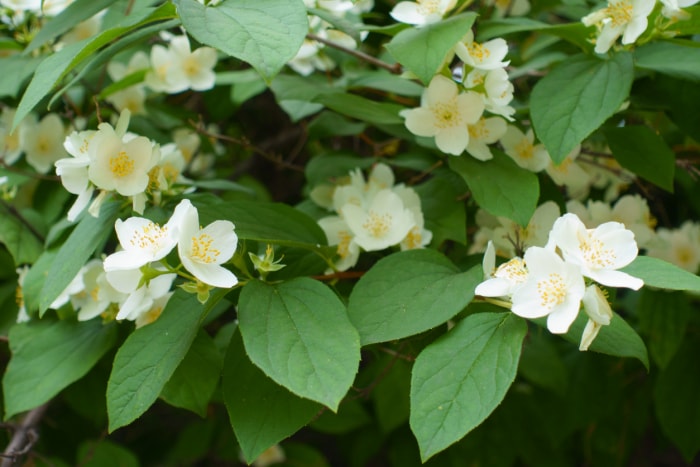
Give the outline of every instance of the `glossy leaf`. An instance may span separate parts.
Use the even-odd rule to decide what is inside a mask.
[[[539,196],[539,182],[535,174],[519,167],[506,155],[501,152],[491,149],[495,159],[484,162],[465,156],[449,158],[450,168],[459,174],[465,181],[479,206],[494,216],[501,216],[511,219],[521,225],[526,226],[535,210]]]
[[[620,270],[631,275],[642,279],[645,285],[670,290],[685,290],[689,291],[700,292],[700,277],[665,261],[656,258],[644,256],[638,256],[633,262]]]
[[[424,349],[417,358],[412,373],[410,426],[418,441],[423,462],[460,439],[486,419],[501,402],[516,375],[523,340],[527,331],[526,321],[510,313],[477,313],[462,320],[450,331]]]
[[[454,16],[445,20],[419,28],[408,28],[397,34],[386,46],[390,54],[402,65],[417,76],[426,86],[435,74],[441,69],[454,45],[464,37],[471,28],[476,17],[475,13],[470,12]]]
[[[325,285],[309,278],[302,277],[276,285],[267,284],[257,281],[250,281],[242,290],[239,302],[239,326],[249,358],[271,378],[297,395],[322,403],[335,411],[352,383],[359,366],[359,340],[357,332],[348,319],[345,307],[338,297]]]
[[[225,357],[223,375],[223,396],[234,432],[247,463],[251,463],[267,448],[290,436],[311,421],[314,416],[322,410],[322,406],[312,401],[298,397],[269,379],[260,369],[251,362],[246,353],[240,333],[236,332],[232,338]]]
[[[16,325],[10,329],[9,339],[12,356],[3,379],[3,388],[5,407],[5,419],[19,413],[36,407],[48,401],[65,388],[85,375],[114,344],[117,332],[116,325],[103,325],[98,319],[86,322],[60,321],[40,321]]]
[[[598,128],[619,109],[623,102],[628,98],[634,75],[634,68],[631,54],[622,52],[614,54],[609,60],[586,55],[575,55],[561,63],[535,85],[530,100],[533,125],[538,139],[542,141],[554,162],[559,163],[585,138]]]
[[[377,262],[358,282],[350,295],[348,307],[348,314],[359,333],[363,345],[403,338],[426,331],[444,323],[465,308],[473,298],[476,285],[483,280],[483,273],[480,266],[467,272],[461,272],[449,259],[434,250],[422,249],[392,254]]]
[[[644,45],[635,50],[634,57],[636,66],[643,69],[652,70],[672,76],[695,81],[700,81],[700,50],[695,43],[683,41],[676,41],[672,42],[655,42]]]
[[[268,81],[277,74],[284,65],[295,56],[302,44],[309,27],[304,3],[300,0],[246,0],[226,1],[214,7],[207,7],[194,0],[177,0],[178,12],[188,33],[204,44],[214,47],[229,55],[249,63]]]

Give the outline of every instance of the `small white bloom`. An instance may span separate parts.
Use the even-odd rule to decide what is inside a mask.
[[[556,185],[565,187],[569,196],[576,199],[584,196],[588,193],[592,180],[589,174],[575,161],[580,153],[580,146],[576,146],[565,158],[561,163],[557,164],[550,160],[545,170],[552,180]]]
[[[472,31],[470,30],[462,41],[456,44],[454,49],[457,56],[468,66],[474,68],[487,71],[505,67],[511,62],[504,60],[508,52],[508,46],[505,40],[501,38],[494,39],[480,44],[474,41],[474,36]]]
[[[469,143],[469,134],[468,125],[472,125],[478,122],[484,110],[484,103],[479,94],[473,92],[459,93],[457,83],[441,75],[436,75],[422,95],[421,107],[402,111],[401,115],[405,118],[405,125],[414,134],[420,136],[435,137],[435,143],[440,150],[448,154],[459,155],[466,149]]]
[[[116,92],[106,97],[106,100],[111,103],[120,111],[127,109],[133,114],[141,114],[145,113],[145,97],[146,99],[145,86],[142,82]],[[107,67],[107,71],[112,81],[116,82],[135,72],[149,68],[149,60],[147,55],[141,51],[137,51],[130,59],[127,65],[112,60]]]
[[[108,281],[103,266],[102,261],[98,259],[94,259],[87,263],[82,272],[82,276],[85,288],[83,293],[71,296],[71,302],[73,306],[78,312],[78,321],[84,321],[89,320],[100,315],[113,303],[121,303],[127,299],[127,295],[114,289]],[[140,273],[136,271],[136,277],[140,277]]]
[[[500,141],[506,154],[510,156],[520,167],[535,172],[539,172],[545,168],[549,163],[551,159],[548,153],[542,144],[534,145],[534,134],[532,129],[529,129],[527,133],[523,133],[520,129],[510,124]]]
[[[165,297],[165,302],[171,295],[170,289],[177,274],[164,274],[151,279],[148,284],[143,285],[133,292],[129,294],[126,300],[120,304],[118,313],[116,317],[117,320],[125,320],[135,321],[142,315],[150,311],[156,301]]]
[[[467,74],[464,80],[464,87],[479,93],[484,102],[485,110],[494,114],[502,116],[510,121],[513,121],[512,115],[515,113],[515,109],[508,105],[513,99],[514,86],[509,80],[507,72],[502,68],[489,70],[474,69]]]
[[[420,198],[414,189],[401,184],[393,187],[392,191],[398,195],[403,202],[405,208],[409,209],[413,214],[415,225],[408,233],[401,242],[400,245],[402,251],[412,249],[422,248],[429,244],[432,239],[432,232],[426,229]]]
[[[56,161],[65,156],[65,151],[62,145],[66,135],[65,128],[60,118],[57,114],[52,113],[47,115],[39,122],[29,122],[21,127],[20,135],[20,144],[25,154],[26,160],[37,172],[42,173],[48,172]]]
[[[651,244],[648,250],[648,255],[654,257],[667,261],[694,274],[697,273],[700,266],[700,223],[688,220],[682,224],[680,228],[675,229],[659,228],[657,232],[658,239]]]
[[[478,285],[475,290],[475,294],[487,297],[511,297],[514,292],[521,286],[522,286],[528,277],[528,272],[524,260],[519,257],[515,257],[495,269],[495,250],[493,242],[489,241],[487,245],[482,264],[485,280]]]
[[[389,14],[397,21],[404,23],[420,26],[437,22],[441,20],[445,14],[455,6],[457,0],[416,0],[415,2],[409,1],[402,1],[396,4]]]
[[[566,261],[581,268],[582,274],[604,285],[615,287],[625,287],[637,290],[643,285],[643,281],[628,274],[617,270],[631,263],[636,257],[638,253],[638,248],[634,238],[634,233],[626,229],[623,224],[616,222],[607,222],[594,229],[587,229],[583,223],[575,214],[568,213],[556,220],[551,231],[548,246],[551,248],[558,247]]]
[[[326,235],[329,245],[337,247],[338,260],[336,261],[335,266],[338,271],[345,271],[354,266],[358,262],[360,251],[359,245],[354,241],[354,237],[346,222],[340,216],[329,216],[318,220],[318,223]]]
[[[20,134],[27,119],[24,119],[15,130],[11,132],[12,125],[15,114],[15,109],[7,108],[3,108],[0,117],[0,160],[3,160],[5,164],[12,165],[20,156],[22,152],[22,148],[20,144]]]
[[[186,35],[171,37],[168,49],[160,45],[155,45],[151,51],[151,69],[146,76],[146,84],[154,90],[174,94],[190,89],[200,91],[211,89],[215,83],[215,75],[213,69],[218,61],[216,50],[210,47],[201,47],[191,52],[189,40]]]
[[[185,200],[180,204],[185,206],[179,231],[178,250],[180,259],[185,268],[200,281],[213,287],[230,288],[237,284],[238,280],[232,272],[221,266],[231,258],[236,250],[238,238],[234,230],[234,224],[229,221],[219,220],[215,221],[203,228],[199,226],[198,211],[189,201]]]
[[[588,316],[588,321],[582,335],[579,350],[586,351],[596,337],[602,326],[610,324],[613,314],[607,299],[605,295],[597,285],[593,284],[586,288],[582,301],[584,306],[584,310]]]
[[[482,161],[491,160],[493,156],[488,146],[490,144],[494,144],[504,136],[507,128],[507,123],[501,117],[482,118],[474,124],[468,125],[469,139],[469,143],[466,148],[466,151],[475,158]]]
[[[527,318],[535,318],[547,316],[547,326],[550,332],[557,334],[566,333],[577,316],[585,289],[584,279],[578,266],[564,261],[553,251],[538,247],[531,247],[525,252],[524,259],[528,269],[528,278],[512,295],[512,310],[516,315]]]
[[[609,0],[607,7],[589,14],[581,19],[584,25],[589,26],[596,25],[600,31],[596,40],[595,52],[601,54],[606,53],[617,39],[622,35],[622,44],[632,44],[646,30],[648,22],[647,18],[654,8],[655,0]]]
[[[508,256],[516,255],[515,244],[523,251],[532,246],[538,246],[543,247],[547,244],[550,231],[555,222],[560,216],[560,210],[558,205],[553,201],[547,201],[536,208],[530,220],[525,228],[510,219],[503,217],[498,217],[499,225],[493,229],[493,238],[497,251],[503,252]]]

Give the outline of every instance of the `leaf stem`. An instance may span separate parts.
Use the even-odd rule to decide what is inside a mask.
[[[401,74],[403,70],[401,65],[398,63],[390,64],[358,50],[351,49],[339,44],[321,37],[315,34],[309,33],[306,38],[323,44],[336,49],[371,64],[389,71],[391,74]]]

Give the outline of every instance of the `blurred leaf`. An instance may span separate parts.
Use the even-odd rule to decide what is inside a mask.
[[[301,0],[240,0],[223,2],[215,7],[207,7],[194,0],[176,0],[179,14],[188,33],[201,42],[248,63],[256,69],[265,80],[269,82],[289,60],[293,59],[301,46],[309,27],[305,5]]]
[[[586,55],[575,55],[558,65],[534,86],[531,96],[531,115],[536,135],[544,144],[554,162],[559,163],[582,141],[614,114],[628,97],[634,76],[634,66],[632,54],[620,52],[607,59]]]
[[[36,231],[35,227],[30,224],[15,207],[9,205],[4,202],[0,202],[0,243],[4,244],[12,256],[16,266],[28,263],[31,264],[39,257],[43,249],[42,240]]]
[[[409,28],[400,32],[385,46],[391,55],[402,65],[417,76],[426,86],[433,77],[442,67],[456,43],[463,39],[470,30],[476,17],[476,13],[468,12],[431,24],[418,28]]]
[[[672,76],[693,81],[700,81],[700,50],[694,42],[679,40],[674,41],[654,42],[646,44],[636,49],[634,53],[635,63],[636,66],[643,69],[652,70]]]
[[[567,383],[567,370],[555,346],[550,342],[549,337],[541,329],[540,332],[530,332],[524,344],[519,367],[519,371],[525,379],[541,387],[548,389],[561,396],[565,394]]]
[[[114,344],[117,332],[116,325],[103,325],[100,320],[91,320],[86,322],[57,321],[35,321],[24,324],[18,324],[11,328],[9,336],[10,348],[12,355],[3,379],[3,389],[5,405],[5,420],[16,414],[36,407],[48,401],[62,390],[85,375]]]
[[[98,441],[87,441],[80,445],[77,455],[78,462],[76,463],[82,467],[102,467],[106,466],[123,467],[138,467],[140,464],[137,458],[133,452],[120,445],[106,439],[102,439]]]
[[[364,71],[349,79],[348,89],[363,88],[369,88],[386,92],[391,94],[395,94],[412,97],[420,97],[425,89],[422,85],[385,71]]]
[[[372,422],[370,415],[358,399],[347,398],[342,402],[337,413],[326,410],[317,418],[310,425],[312,429],[325,433],[334,434],[338,435],[348,433]]]
[[[207,416],[207,408],[211,398],[218,384],[223,363],[222,358],[213,340],[205,331],[200,331],[197,335],[184,358],[161,391],[160,397],[171,405],[187,409],[203,417]]]
[[[6,73],[0,74],[0,97],[8,96],[13,98],[17,96],[21,87],[24,83],[35,71],[37,67],[42,61],[44,57],[27,57],[19,55],[0,58],[0,67],[4,69],[11,69],[13,73]]]
[[[479,206],[494,216],[501,216],[509,218],[521,225],[526,226],[535,210],[539,196],[539,184],[536,174],[521,168],[508,156],[499,151],[492,149],[495,158],[486,162],[479,161],[467,156],[449,157],[449,166],[465,180],[475,200]]]
[[[620,270],[631,275],[642,279],[645,285],[670,290],[685,290],[689,291],[700,292],[700,277],[663,260],[646,256],[637,256],[633,262]]]
[[[626,126],[605,129],[604,133],[611,150],[616,160],[625,168],[643,178],[672,193],[675,168],[675,155],[661,137],[645,126]]]
[[[681,346],[686,332],[688,322],[692,314],[687,294],[680,292],[668,292],[660,290],[651,290],[646,288],[642,290],[638,305],[639,323],[640,331],[648,335],[649,349],[652,359],[661,369],[665,368]]]
[[[389,433],[408,421],[410,412],[410,395],[411,365],[397,356],[387,356],[377,362],[382,364],[379,382],[372,393],[372,400],[378,424],[384,433]]]
[[[300,119],[318,112],[323,109],[323,104],[316,102],[316,98],[321,95],[326,94],[340,93],[345,92],[343,88],[328,83],[328,79],[318,76],[313,75],[306,77],[287,75],[279,75],[271,82],[270,87],[279,105],[290,117],[294,123]]]
[[[585,51],[592,51],[592,45],[588,40],[590,35],[589,28],[580,23],[557,24],[553,25],[538,21],[525,17],[509,17],[503,18],[491,19],[479,22],[479,28],[477,36],[477,41],[485,41],[493,38],[500,37],[520,32],[526,32],[535,31],[561,38],[577,46]]]
[[[476,267],[466,272],[461,272],[452,262],[439,252],[429,249],[420,249],[395,253],[380,260],[358,281],[350,295],[348,307],[348,315],[358,331],[363,345],[399,339],[417,334],[441,325],[465,308],[473,298],[474,289],[483,278],[481,267]]]
[[[296,396],[283,387],[276,384],[251,362],[246,353],[240,333],[236,332],[233,336],[225,356],[223,375],[223,396],[233,429],[246,461],[250,463],[269,447],[288,437],[308,423],[323,408],[318,403]]]
[[[411,385],[411,408],[410,425],[420,445],[421,458],[424,462],[460,439],[486,419],[501,402],[515,378],[523,340],[527,332],[526,322],[511,313],[477,313],[462,320],[446,334],[425,348],[419,355],[414,364]]]
[[[342,114],[368,123],[381,124],[398,124],[403,123],[403,118],[399,116],[399,112],[405,108],[397,104],[374,101],[353,94],[339,93],[334,94],[321,94],[315,97],[314,101],[322,104],[328,108]]]
[[[452,171],[445,170],[435,172],[432,177],[422,184],[413,186],[421,199],[421,206],[425,220],[425,228],[431,231],[433,235],[432,245],[440,246],[444,240],[452,240],[466,245],[467,241],[466,221],[466,212],[462,196],[468,191],[463,179]]]

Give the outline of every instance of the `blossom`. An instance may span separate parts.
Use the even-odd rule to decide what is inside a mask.
[[[201,47],[191,52],[189,40],[186,35],[170,37],[168,49],[161,45],[155,45],[151,50],[151,70],[146,74],[145,83],[154,90],[174,94],[190,89],[200,91],[211,89],[215,83],[215,75],[213,69],[217,62],[217,55],[216,50],[210,47]]]
[[[560,216],[560,210],[558,205],[552,201],[547,201],[536,208],[527,226],[523,227],[510,219],[503,217],[498,217],[498,221],[500,225],[493,229],[492,237],[496,247],[499,252],[504,252],[508,256],[513,256],[516,252],[516,247],[522,251],[531,246],[538,246],[542,247],[547,244],[550,231],[555,222]]]
[[[94,185],[90,182],[88,174],[88,167],[90,163],[90,158],[88,152],[89,143],[96,131],[85,131],[77,132],[75,131],[67,136],[63,144],[64,148],[71,157],[59,159],[54,164],[56,168],[56,173],[61,179],[61,183],[68,192],[78,195],[77,199],[68,211],[67,218],[70,221],[74,221],[77,217],[87,206],[94,192]]]
[[[643,285],[643,281],[628,274],[617,270],[631,263],[636,257],[638,253],[638,248],[634,238],[634,233],[626,229],[623,224],[616,222],[609,222],[602,224],[594,229],[587,229],[581,220],[574,214],[568,213],[557,219],[551,231],[548,244],[550,248],[558,247],[565,261],[581,268],[582,274],[604,285],[615,287],[625,287],[637,290]]]
[[[445,14],[455,6],[457,0],[416,0],[415,2],[407,1],[402,1],[396,4],[390,13],[393,18],[400,22],[419,26],[434,23],[440,21]]]
[[[495,266],[495,249],[493,244],[490,240],[487,245],[482,264],[485,280],[478,285],[475,290],[475,294],[487,297],[510,297],[524,283],[528,276],[528,272],[524,260],[519,257],[513,258],[507,262],[502,264],[497,268]]]
[[[588,315],[588,321],[582,335],[579,350],[586,351],[596,337],[602,326],[610,324],[613,314],[607,299],[605,295],[597,285],[593,284],[586,288],[582,301],[585,313]]]
[[[378,251],[401,242],[416,224],[414,216],[410,209],[406,208],[401,198],[395,193],[388,189],[382,189],[374,196],[368,206],[364,207],[349,203],[342,207],[340,214],[344,218],[355,237],[355,242],[366,251]]]
[[[519,166],[533,172],[538,172],[544,169],[550,163],[550,157],[546,150],[542,144],[534,145],[534,134],[532,129],[529,129],[527,133],[523,133],[520,129],[510,124],[500,141],[506,154],[510,156]]]
[[[508,46],[505,40],[501,38],[497,38],[480,44],[474,41],[474,36],[471,30],[467,33],[464,39],[456,44],[454,49],[456,54],[464,63],[470,67],[482,70],[492,70],[505,67],[511,62],[503,60],[508,52]]]
[[[581,20],[585,26],[597,25],[599,31],[595,47],[595,52],[601,54],[606,53],[618,37],[622,36],[622,44],[632,44],[646,30],[648,22],[647,18],[654,8],[655,0],[608,0],[608,6],[583,17]]]
[[[318,220],[318,224],[325,233],[329,245],[334,246],[338,246],[336,250],[338,258],[334,265],[338,271],[345,271],[354,266],[358,262],[360,251],[360,247],[354,240],[354,236],[347,224],[340,216],[328,216]]]
[[[566,333],[578,314],[582,297],[585,291],[585,283],[580,269],[577,265],[564,261],[554,251],[539,247],[531,247],[525,252],[524,259],[528,269],[528,279],[512,294],[512,312],[519,316],[527,318],[537,318],[547,316],[547,326],[550,332],[558,334]]]
[[[422,248],[429,244],[432,239],[432,232],[426,229],[424,218],[422,211],[420,198],[414,189],[403,184],[393,186],[392,191],[400,197],[403,203],[405,208],[409,209],[413,215],[415,224],[400,243],[401,251],[405,250]]]
[[[468,125],[469,143],[466,148],[466,151],[475,158],[482,161],[491,160],[493,157],[488,145],[496,142],[503,137],[506,131],[507,127],[506,121],[499,117],[482,118],[474,124]]]
[[[200,281],[211,286],[225,288],[233,287],[238,281],[235,275],[221,265],[229,260],[236,250],[238,238],[234,231],[234,224],[229,221],[221,220],[215,221],[203,228],[199,227],[199,219],[197,210],[189,201],[183,200],[180,205],[184,206],[181,225],[178,240],[178,251],[180,259],[185,268]]]
[[[63,144],[65,136],[65,128],[60,118],[57,114],[52,113],[47,115],[39,122],[30,120],[26,124],[22,126],[19,134],[21,147],[25,153],[26,160],[37,172],[44,173],[48,172],[55,162],[65,155]]]
[[[105,271],[120,270],[129,270],[139,268],[153,261],[157,261],[165,257],[177,244],[179,232],[186,212],[191,206],[190,200],[183,200],[176,207],[173,214],[167,223],[162,227],[151,220],[139,217],[131,217],[124,221],[118,219],[115,224],[115,228],[120,244],[123,249],[107,257],[104,262]]]
[[[443,152],[454,155],[460,155],[467,147],[469,143],[469,135],[468,126],[477,123],[484,110],[484,103],[480,96],[473,92],[459,93],[457,83],[441,75],[436,75],[432,80],[422,96],[421,107],[402,111],[401,115],[405,118],[405,125],[414,134],[419,136],[434,137],[437,147]]]
[[[657,232],[658,239],[650,245],[647,255],[662,259],[671,263],[694,274],[697,273],[700,266],[700,223],[688,220],[682,224],[680,228],[675,229],[659,228]]]
[[[83,293],[72,295],[71,300],[74,309],[78,310],[78,321],[84,321],[89,320],[103,313],[113,303],[119,303],[124,301],[128,298],[126,294],[115,289],[108,281],[104,270],[102,261],[98,259],[93,259],[84,266],[81,271],[84,288]]]
[[[22,148],[20,144],[20,133],[27,119],[23,119],[20,123],[17,129],[11,132],[13,120],[15,115],[15,109],[3,108],[0,117],[0,158],[5,164],[10,165],[14,163],[20,156],[22,152]]]
[[[691,14],[681,9],[697,4],[699,0],[661,0],[663,7],[661,13],[665,17],[675,21],[686,20],[691,17]]]
[[[547,173],[556,185],[566,187],[568,195],[573,198],[579,198],[587,195],[591,184],[591,176],[575,161],[580,153],[580,145],[577,145],[560,163],[556,164],[551,159],[545,169]]]
[[[170,289],[177,274],[163,274],[152,279],[129,294],[125,301],[120,304],[118,313],[115,319],[120,320],[126,319],[131,321],[135,321],[142,315],[150,311],[156,301],[162,300],[166,300],[172,295]],[[158,307],[162,310],[162,306]]]
[[[146,96],[144,83],[139,83],[118,91],[106,97],[106,100],[114,105],[120,111],[127,109],[133,114],[141,114],[145,113],[144,103]],[[139,71],[149,68],[149,60],[147,55],[143,52],[139,51],[134,54],[126,65],[116,61],[111,61],[107,67],[107,71],[111,79],[115,82],[119,81],[127,76]]]
[[[99,188],[110,191],[114,190],[125,196],[132,196],[144,192],[149,182],[149,172],[159,159],[159,149],[147,138],[140,136],[133,137],[125,135],[130,115],[129,110],[124,110],[121,114],[116,129],[107,123],[101,123],[90,141],[88,152],[90,159],[88,174],[90,181]]]

